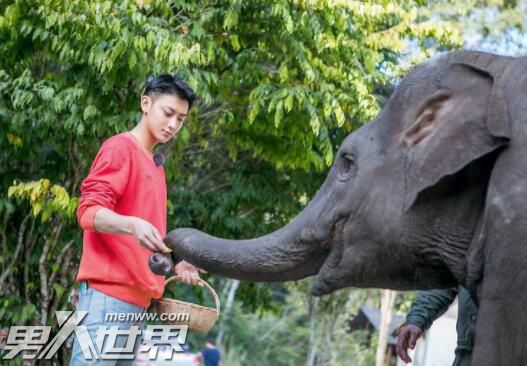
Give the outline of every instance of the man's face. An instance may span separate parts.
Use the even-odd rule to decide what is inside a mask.
[[[168,94],[161,94],[152,98],[148,96],[143,96],[141,100],[141,107],[144,114],[146,125],[151,135],[155,138],[158,143],[166,143],[180,130],[187,116],[189,105],[188,101],[180,98],[176,95]]]

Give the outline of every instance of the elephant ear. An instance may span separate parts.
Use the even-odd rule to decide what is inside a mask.
[[[405,212],[412,206],[420,192],[438,183],[442,178],[460,171],[471,162],[486,155],[507,144],[510,138],[509,120],[503,92],[496,77],[484,67],[464,62],[458,62],[449,64],[447,71],[440,77],[440,87],[436,92],[424,100],[404,128],[401,138],[406,154],[406,184],[407,190],[404,202]]]

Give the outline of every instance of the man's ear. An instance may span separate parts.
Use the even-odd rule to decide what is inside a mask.
[[[509,121],[505,102],[501,90],[490,73],[473,65],[464,63],[455,63],[450,65],[442,80],[440,90],[424,100],[402,132],[400,139],[407,156],[406,179],[405,210],[412,206],[420,192],[434,185],[446,176],[456,173],[473,161],[489,153],[506,144],[509,139]]]
[[[153,103],[153,102],[152,98],[146,95],[143,95],[140,101],[141,109],[144,114],[148,114],[148,113],[150,110]]]

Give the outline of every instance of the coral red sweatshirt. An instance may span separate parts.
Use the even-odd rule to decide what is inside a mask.
[[[152,159],[131,133],[125,132],[112,137],[103,143],[92,165],[88,175],[81,185],[81,194],[77,214],[79,222],[84,230],[83,237],[83,249],[77,281],[87,281],[90,286],[106,294],[142,307],[148,307],[152,298],[160,298],[164,289],[164,277],[153,274],[148,265],[148,260],[152,252],[140,245],[135,237],[129,235],[97,233],[93,227],[93,221],[96,211],[102,207],[108,208],[121,215],[140,217],[155,226],[163,237],[166,235],[166,221],[167,199],[165,175],[163,166],[156,166]]]

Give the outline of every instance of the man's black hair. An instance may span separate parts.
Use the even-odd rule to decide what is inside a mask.
[[[155,94],[167,94],[176,95],[180,98],[186,100],[189,104],[189,111],[197,98],[194,92],[187,83],[177,76],[169,74],[163,74],[161,75],[147,79],[146,86],[143,95],[155,98]]]
[[[214,346],[216,345],[214,340],[209,338],[210,339],[206,339],[206,343],[212,344]]]

